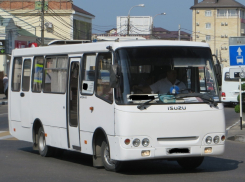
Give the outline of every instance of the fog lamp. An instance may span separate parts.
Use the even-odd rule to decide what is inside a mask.
[[[210,136],[209,135],[206,139],[206,143],[209,144],[213,143],[212,142],[212,137]]]
[[[148,138],[144,138],[142,141],[142,145],[145,147],[147,147],[148,146],[150,142]]]
[[[204,152],[205,154],[210,153],[212,153],[212,147],[206,147],[204,150]]]
[[[219,136],[215,136],[213,140],[214,143],[217,144],[218,144],[220,139],[219,140]]]
[[[150,156],[150,150],[143,150],[141,153],[142,157]]]
[[[136,139],[133,140],[133,145],[134,147],[138,147],[140,144],[140,140],[136,138]]]

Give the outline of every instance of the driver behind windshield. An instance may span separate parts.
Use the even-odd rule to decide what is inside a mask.
[[[177,79],[177,74],[176,70],[168,70],[167,73],[167,77],[158,81],[150,86],[151,90],[155,93],[164,94],[177,94],[181,92],[181,91],[186,89],[186,88],[185,84]]]

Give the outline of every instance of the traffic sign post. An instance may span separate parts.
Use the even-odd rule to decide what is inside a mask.
[[[237,78],[237,77],[239,78],[240,96],[240,127],[242,131],[242,119],[243,121],[242,114],[242,96],[241,83],[241,79],[244,78],[245,78],[245,68],[242,68],[241,66],[238,68],[230,68],[230,78]]]
[[[242,131],[242,96],[241,79],[244,78],[245,78],[245,66],[243,67],[241,66],[245,65],[245,37],[230,37],[229,40],[229,48],[230,62],[230,66],[239,66],[239,68],[230,68],[230,78],[239,78],[240,92],[240,125]]]

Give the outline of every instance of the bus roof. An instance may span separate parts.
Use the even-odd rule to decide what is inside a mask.
[[[81,44],[59,45],[47,46],[42,47],[26,48],[18,49],[14,49],[12,53],[13,56],[25,56],[42,55],[63,54],[77,54],[85,52],[106,52],[109,50],[105,47],[111,46],[114,51],[118,48],[133,47],[137,47],[158,46],[176,46],[197,47],[208,47],[210,46],[206,43],[199,42],[181,41],[175,41],[155,40],[139,40],[135,41],[131,41],[113,42],[108,41],[104,42],[89,43]]]

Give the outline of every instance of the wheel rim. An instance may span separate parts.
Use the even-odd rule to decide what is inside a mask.
[[[104,150],[104,158],[107,164],[111,166],[114,166],[115,165],[115,161],[110,158],[110,153],[108,145],[107,144]]]
[[[39,147],[40,151],[43,151],[46,145],[45,137],[43,132],[40,133],[39,142]]]

